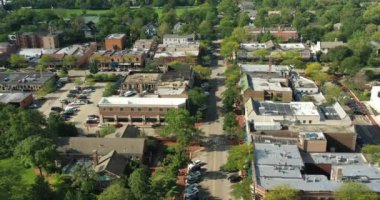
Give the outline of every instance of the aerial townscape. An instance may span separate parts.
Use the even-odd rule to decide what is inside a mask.
[[[0,200],[379,200],[380,195],[380,0],[107,0],[0,0]]]

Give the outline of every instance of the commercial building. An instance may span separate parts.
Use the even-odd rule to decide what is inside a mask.
[[[300,132],[299,135],[299,139],[298,146],[301,150],[312,153],[319,152],[326,152],[327,148],[327,140],[323,133],[324,132]]]
[[[313,81],[302,76],[293,76],[290,78],[290,82],[295,94],[302,94],[300,95],[307,94],[315,94],[319,93],[319,89],[317,85]]]
[[[157,88],[161,79],[162,74],[160,73],[137,72],[136,72],[131,72],[125,79],[122,85],[122,89],[125,90],[131,90],[135,91],[139,93],[142,93],[143,91],[152,93],[157,90]]]
[[[164,121],[165,116],[168,111],[173,108],[186,108],[187,100],[186,98],[169,98],[147,97],[142,98],[136,97],[103,97],[98,104],[101,121],[114,121],[137,122],[159,122]]]
[[[57,66],[61,66],[63,65],[63,61],[66,56],[71,55],[76,57],[76,64],[71,67],[79,68],[84,66],[88,64],[90,57],[97,49],[97,43],[93,42],[94,43],[88,43],[71,45],[67,47],[60,49],[51,55],[54,59],[54,61],[53,65]]]
[[[271,100],[286,102],[291,102],[293,98],[293,91],[288,87],[274,80],[268,79],[257,78],[253,78],[249,75],[243,74],[240,80],[240,85],[243,98],[244,102],[251,98],[256,101],[260,101]]]
[[[54,73],[48,72],[38,73],[40,72],[34,72],[30,73],[24,72],[14,72],[12,73],[0,72],[0,91],[36,91],[40,89],[45,83],[51,80],[56,82],[57,77]]]
[[[109,34],[105,39],[105,49],[111,51],[120,51],[125,49],[126,38],[126,34]]]
[[[92,55],[90,59],[91,60],[98,60],[99,62],[99,68],[102,70],[106,70],[118,68],[121,70],[134,69],[134,70],[143,68],[145,64],[145,59],[146,55],[144,51],[142,50],[136,49],[132,49],[134,50],[111,51],[98,51],[93,54]]]
[[[259,28],[248,26],[246,26],[246,28],[247,32],[253,36],[257,36],[262,33],[268,33],[268,32],[272,35],[281,39],[284,41],[294,40],[298,40],[299,36],[297,30],[294,28],[290,27],[286,27],[268,28]]]
[[[33,33],[35,32],[27,32],[16,35],[16,43],[19,47],[20,48],[37,48],[54,49],[59,47],[59,38],[58,34],[35,33]]]
[[[255,78],[268,79],[272,81],[281,83],[286,86],[288,86],[288,80],[290,76],[291,67],[286,65],[265,65],[245,64],[239,64],[240,68],[241,66],[241,71],[245,73],[251,77],[251,78]]]
[[[174,61],[182,62],[186,61],[188,63],[192,64],[196,64],[199,53],[199,44],[197,43],[186,44],[179,43],[181,44],[159,44],[156,52],[154,56],[154,60],[159,61],[161,61],[161,65],[165,66],[170,63]]]
[[[59,48],[59,38],[57,34],[49,34],[42,36],[42,48],[49,49],[54,49]]]
[[[190,44],[195,42],[195,34],[183,35],[169,34],[165,34],[163,37],[163,44],[166,45],[171,45],[186,44]]]
[[[27,108],[33,101],[33,97],[32,93],[25,92],[13,92],[9,93],[0,93],[0,103],[8,104],[13,105],[17,107],[23,108]]]
[[[142,50],[148,57],[152,57],[153,56],[155,52],[157,47],[157,43],[152,39],[138,39],[140,40],[136,40],[133,46],[133,50],[134,49]]]
[[[287,127],[292,125],[296,125],[300,126],[305,125],[316,125],[339,126],[352,126],[352,122],[350,118],[340,105],[339,102],[329,106],[317,106],[312,102],[297,102],[283,103],[268,101],[256,102],[251,98],[245,103],[246,115],[246,120],[252,124],[253,124],[256,130],[271,130],[271,127],[265,127],[262,123],[266,125],[273,124],[277,129],[280,127]]]
[[[356,181],[364,184],[374,191],[380,193],[380,172],[379,168],[368,163],[364,156],[359,153],[314,153],[300,152],[296,145],[269,144],[267,143],[255,143],[254,147],[253,176],[253,193],[261,199],[265,198],[266,193],[276,186],[281,184],[285,184],[298,191],[301,199],[319,200],[320,199],[333,199],[333,194],[344,182],[351,181]]]
[[[9,58],[11,54],[16,53],[17,50],[16,45],[6,42],[2,42],[4,43],[0,43],[0,61],[7,61]]]

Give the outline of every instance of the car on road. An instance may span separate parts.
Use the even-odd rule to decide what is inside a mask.
[[[135,95],[137,93],[135,91],[129,90],[130,91],[126,91],[124,94],[124,96],[128,97],[131,96]]]
[[[100,122],[96,119],[86,119],[86,124],[96,124]]]
[[[199,189],[196,187],[188,187],[190,188],[186,188],[184,192],[185,199],[194,199],[198,196],[199,192]]]
[[[60,112],[63,110],[62,108],[57,106],[53,106],[52,108],[51,106],[51,111]]]
[[[230,182],[231,183],[236,183],[241,181],[242,179],[242,177],[237,174],[233,173],[235,174],[231,174],[228,178],[228,179]]]

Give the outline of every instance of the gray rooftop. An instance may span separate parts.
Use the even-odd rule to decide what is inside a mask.
[[[331,153],[302,153],[302,157],[305,163],[324,164],[345,165],[361,165],[368,162],[366,160],[361,153],[333,153],[329,152]]]
[[[302,166],[304,165],[299,151],[296,145],[283,145],[259,143],[257,143],[256,142],[254,151],[256,164],[261,165],[275,165],[298,166]]]
[[[16,92],[14,93],[0,93],[0,102],[3,103],[7,104],[8,103],[18,103],[22,101],[29,96],[33,94],[31,93]]]
[[[66,154],[88,155],[92,155],[93,150],[97,150],[99,155],[105,155],[114,150],[120,154],[128,157],[132,156],[136,157],[140,157],[143,155],[145,147],[145,138],[99,138],[77,137],[62,137],[57,139],[57,144],[58,148],[57,151]]]
[[[9,85],[27,85],[25,84],[32,85],[40,85],[44,84],[47,80],[51,79],[55,74],[51,72],[43,72],[41,77],[41,73],[37,72],[9,72],[0,72],[0,84]]]

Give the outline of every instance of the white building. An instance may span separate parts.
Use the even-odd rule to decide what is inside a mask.
[[[371,91],[371,95],[369,103],[371,107],[377,111],[378,112],[380,112],[380,86],[373,86]]]
[[[295,92],[297,92],[303,94],[317,94],[319,91],[319,89],[317,85],[311,80],[301,76],[295,76],[290,79],[291,84]]]
[[[195,42],[195,34],[183,35],[169,34],[167,34],[163,36],[163,43],[164,45],[168,45],[173,44],[173,45],[180,44],[190,44]]]
[[[345,43],[341,41],[329,42],[321,42],[319,41],[315,44],[311,45],[310,50],[311,48],[312,53],[317,54],[315,53],[321,52],[325,54],[327,54],[329,50],[333,49],[340,46],[344,46],[345,44]]]

